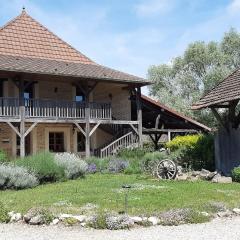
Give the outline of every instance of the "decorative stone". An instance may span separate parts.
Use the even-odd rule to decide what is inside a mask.
[[[53,225],[57,225],[58,224],[60,220],[56,218],[55,220],[54,218],[51,224]]]
[[[31,208],[23,217],[24,220],[27,224],[31,219],[32,218],[38,215],[42,215],[40,213],[42,209],[40,208]]]
[[[217,174],[213,177],[212,182],[217,183],[232,183],[232,178],[230,177],[221,176],[220,174]]]
[[[86,222],[82,222],[80,225],[83,227],[86,227],[87,222],[86,224]]]
[[[87,216],[83,215],[75,215],[71,217],[79,221],[80,223],[84,222],[87,218]]]
[[[210,175],[211,172],[205,169],[202,169],[199,174],[199,177],[204,180],[207,180],[209,175]]]
[[[235,208],[232,210],[235,214],[240,215],[240,209],[239,208]]]
[[[43,220],[42,215],[37,215],[33,217],[32,217],[29,222],[30,225],[38,225],[43,224]]]
[[[182,176],[183,174],[182,167],[181,166],[177,166],[177,174],[178,176]]]
[[[152,225],[156,225],[159,224],[160,221],[159,218],[155,217],[149,217],[148,220]]]
[[[10,222],[17,222],[21,220],[22,218],[22,217],[21,213],[16,213],[14,214],[13,214],[10,220]]]
[[[210,172],[208,176],[208,180],[211,180],[218,174],[217,171],[213,171],[215,172]]]
[[[182,175],[178,176],[177,175],[177,180],[182,181],[184,181],[188,179],[188,175],[184,173]]]
[[[202,211],[204,212],[201,212],[202,215],[208,217],[209,215],[209,213]]]
[[[60,216],[59,214],[59,219],[62,220],[66,219],[67,218],[71,218],[74,216],[71,214],[61,214]]]
[[[144,220],[142,218],[137,216],[134,216],[129,218],[135,222],[133,223],[140,223]]]
[[[191,175],[195,177],[199,175],[200,173],[200,171],[192,171]]]
[[[217,214],[218,217],[230,217],[232,214],[232,212],[228,210],[227,211],[219,212]]]

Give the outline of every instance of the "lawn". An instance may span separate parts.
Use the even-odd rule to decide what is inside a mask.
[[[145,214],[158,213],[162,211],[174,208],[182,208],[189,207],[198,210],[204,210],[204,205],[210,201],[224,202],[227,206],[231,207],[240,206],[240,184],[235,183],[231,184],[216,184],[201,181],[197,182],[158,181],[155,179],[141,177],[137,175],[105,174],[96,174],[94,175],[87,175],[85,179],[74,180],[52,184],[41,185],[35,188],[31,189],[16,191],[12,190],[0,191],[0,201],[4,203],[11,210],[26,212],[29,208],[41,206],[48,207],[58,212],[81,213],[80,208],[88,203],[97,204],[100,209],[105,209],[119,211],[124,210],[124,193],[122,187],[123,184],[129,184],[134,187],[129,191],[129,214]]]

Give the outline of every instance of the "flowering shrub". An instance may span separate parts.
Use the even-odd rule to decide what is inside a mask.
[[[112,159],[109,161],[109,165],[108,168],[109,172],[115,173],[119,173],[124,171],[127,168],[129,164],[127,161],[119,159]]]
[[[23,167],[14,166],[10,165],[2,164],[0,166],[0,189],[21,189],[34,187],[38,185],[39,183],[36,176],[34,174],[30,173],[29,173],[27,169]]]
[[[195,170],[199,170],[203,168],[208,170],[213,171],[215,170],[214,161],[214,138],[212,134],[198,134],[194,135],[180,136],[175,137],[171,142],[166,143],[166,147],[170,149],[173,152],[177,153],[175,157],[176,157],[179,164],[183,166],[189,166],[193,168]]]
[[[96,229],[105,229],[116,230],[129,228],[135,223],[126,215],[121,215],[113,214],[105,212],[100,212],[88,219],[88,226],[92,227]]]
[[[189,223],[201,223],[209,221],[209,216],[206,216],[199,212],[195,211],[191,209],[173,209],[166,212],[161,213],[160,216],[160,224],[163,225],[177,225]]]
[[[86,161],[88,164],[89,165],[90,165],[94,166],[95,164],[97,172],[107,172],[109,160],[108,158],[103,158],[93,157],[89,157],[91,158],[87,158]]]
[[[80,159],[77,155],[65,152],[66,153],[60,153],[55,155],[55,161],[58,166],[63,167],[65,174],[65,176],[69,179],[75,179],[79,177],[83,177],[85,174],[87,170],[88,166],[86,162]]]
[[[96,173],[97,171],[97,167],[95,163],[91,163],[87,165],[89,166],[88,167],[87,172],[90,173]]]
[[[130,216],[125,215],[111,216],[111,215],[106,217],[106,223],[107,229],[113,230],[126,229],[130,228],[134,223],[133,222],[129,217]]]

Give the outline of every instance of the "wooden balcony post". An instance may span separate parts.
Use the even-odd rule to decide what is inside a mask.
[[[139,87],[137,87],[136,96],[137,112],[138,128],[139,143],[139,147],[143,147],[142,129],[142,112],[141,95],[141,88]]]
[[[86,125],[85,126],[85,150],[86,158],[90,157],[90,110],[89,97],[89,93],[87,93],[85,97],[86,97],[86,101],[85,114]]]
[[[25,155],[25,135],[24,137],[25,129],[25,112],[24,95],[24,82],[22,78],[20,78],[19,85],[19,99],[20,117],[20,157],[24,157]]]

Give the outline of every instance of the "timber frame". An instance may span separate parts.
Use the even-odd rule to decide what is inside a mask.
[[[12,79],[13,82],[18,89],[19,93],[19,96],[17,100],[18,104],[18,110],[16,110],[17,114],[16,116],[4,116],[4,112],[0,117],[0,122],[7,123],[20,139],[20,157],[25,157],[25,139],[28,134],[36,127],[38,123],[70,123],[77,127],[78,130],[82,133],[85,138],[85,156],[89,158],[91,154],[90,149],[90,139],[93,134],[98,128],[101,124],[120,125],[129,125],[129,126],[135,134],[137,134],[139,141],[139,146],[142,147],[142,125],[141,90],[141,86],[134,86],[130,88],[136,93],[137,116],[137,120],[119,120],[113,119],[109,114],[111,114],[111,111],[109,112],[108,117],[104,118],[92,117],[91,116],[90,112],[94,110],[91,109],[91,104],[89,98],[90,94],[98,84],[98,81],[84,81],[84,85],[81,80],[71,84],[80,88],[85,95],[84,108],[84,115],[82,118],[62,117],[58,116],[50,117],[45,117],[37,116],[31,117],[26,111],[26,100],[24,97],[24,92],[26,88],[39,82],[36,81],[25,81],[21,75],[18,75]],[[26,130],[26,123],[31,124]],[[84,124],[84,127],[80,126]]]

